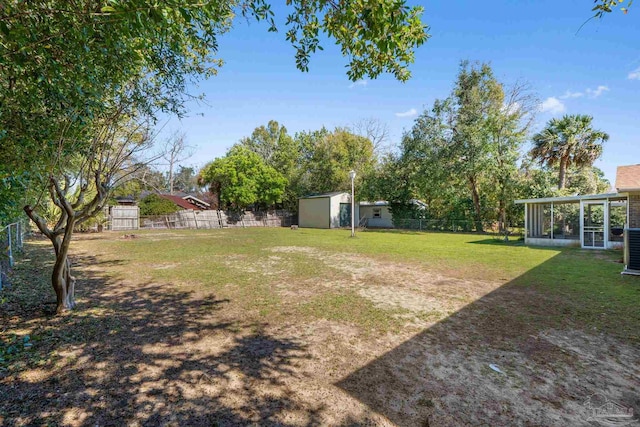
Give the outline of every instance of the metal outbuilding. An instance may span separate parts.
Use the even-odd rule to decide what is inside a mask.
[[[326,229],[331,228],[349,227],[351,224],[351,195],[347,192],[331,192],[333,193],[315,194],[299,198],[299,215],[298,222],[300,228],[322,228]],[[359,218],[359,208],[357,204],[355,207],[355,217]]]

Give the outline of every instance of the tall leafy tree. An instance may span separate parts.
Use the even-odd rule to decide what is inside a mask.
[[[318,131],[296,135],[307,154],[306,165],[306,171],[303,177],[303,187],[306,193],[319,193],[350,189],[350,182],[349,173],[351,169],[356,171],[357,186],[373,171],[375,160],[373,143],[367,138],[351,133],[348,129],[336,128],[333,132],[329,132],[325,129]]]
[[[196,173],[193,167],[187,167],[180,165],[178,170],[175,175],[175,179],[174,186],[175,190],[185,193],[194,193],[198,190],[197,177]]]
[[[450,101],[451,111],[448,119],[453,125],[451,129],[451,139],[448,149],[447,156],[455,177],[463,181],[468,187],[471,197],[476,225],[476,230],[482,230],[483,209],[481,197],[481,186],[490,166],[490,153],[491,147],[487,127],[491,114],[502,109],[502,88],[495,78],[489,65],[471,66],[463,61]]]
[[[286,127],[271,119],[266,126],[257,127],[252,133],[250,137],[245,137],[240,140],[240,144],[259,155],[264,161],[276,167],[281,165],[281,158],[286,156],[287,149],[293,145],[290,141],[292,140],[291,136],[287,133]]]
[[[536,162],[526,156],[522,161],[518,173],[517,198],[534,198],[555,197],[560,195],[558,190],[556,181],[557,173],[554,169],[544,165],[540,166]]]
[[[400,154],[396,161],[396,168],[401,174],[401,178],[396,184],[400,190],[400,194],[405,193],[404,199],[395,200],[399,204],[406,204],[412,198],[418,198],[426,201],[429,207],[429,213],[435,216],[442,217],[446,216],[449,209],[444,206],[460,197],[451,193],[458,190],[452,186],[451,172],[448,166],[448,157],[446,151],[450,141],[451,132],[447,123],[447,115],[450,111],[450,102],[436,101],[431,110],[423,112],[415,121],[411,130],[403,135],[400,150]]]
[[[240,140],[240,144],[261,157],[267,165],[271,166],[282,174],[287,182],[282,200],[285,209],[292,210],[296,210],[299,196],[299,186],[301,173],[304,169],[303,160],[303,154],[298,141],[289,135],[285,126],[281,125],[276,120],[270,120],[266,126],[261,126],[255,129],[250,136]]]
[[[281,200],[287,180],[276,170],[264,162],[260,156],[241,145],[236,145],[230,149],[225,157],[219,158],[204,166],[199,174],[199,181],[210,186],[211,192],[216,194],[221,206],[230,206],[236,209],[241,210],[252,204],[262,204],[268,208]]]
[[[531,157],[543,164],[550,166],[558,166],[558,190],[566,187],[566,172],[571,165],[578,167],[585,166],[591,166],[596,159],[602,154],[602,144],[609,139],[609,135],[602,131],[592,128],[592,117],[587,115],[566,115],[559,119],[554,118],[547,123],[544,129],[533,137],[533,146],[530,152]]]
[[[502,87],[502,108],[493,110],[488,117],[487,129],[490,146],[490,153],[492,160],[492,180],[495,184],[495,194],[498,206],[497,211],[497,218],[501,224],[501,229],[506,229],[509,219],[513,220],[514,207],[513,201],[516,197],[520,179],[518,164],[522,145],[529,135],[530,128],[534,120],[538,102],[535,96],[533,96],[527,84],[519,82],[510,87]]]
[[[500,219],[504,222],[517,179],[517,162],[520,147],[527,135],[535,104],[522,84],[507,88],[495,78],[489,65],[463,62],[450,96],[443,100],[436,100],[430,110],[426,111],[417,118],[411,130],[403,135],[397,167],[407,178],[396,183],[404,191],[410,190],[411,198],[420,198],[427,202],[429,215],[436,218],[473,219],[476,230],[483,230],[482,221]]]
[[[97,120],[92,120],[93,130],[89,145],[80,144],[75,156],[65,156],[65,163],[55,173],[43,178],[43,189],[38,198],[23,208],[25,212],[38,228],[52,243],[55,254],[52,276],[52,285],[56,294],[58,313],[75,307],[75,279],[71,272],[71,266],[68,257],[72,234],[75,228],[101,212],[112,188],[128,178],[140,166],[139,157],[149,150],[153,143],[147,121],[131,117],[122,110],[118,110],[113,114],[102,116]],[[48,206],[44,197],[45,193],[55,208],[55,219],[47,218]]]
[[[606,179],[603,171],[595,166],[586,166],[579,168],[573,168],[568,171],[567,176],[567,188],[571,194],[599,194],[607,192],[611,189],[611,183]]]

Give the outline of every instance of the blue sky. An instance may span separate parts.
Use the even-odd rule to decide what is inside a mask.
[[[189,144],[196,147],[193,155],[185,164],[199,167],[216,157],[222,156],[228,148],[255,128],[273,119],[285,125],[291,135],[298,131],[349,125],[363,118],[375,118],[389,127],[392,144],[398,144],[404,131],[410,129],[417,114],[450,92],[461,60],[490,62],[498,79],[507,84],[520,80],[528,82],[542,104],[535,123],[538,130],[551,118],[564,113],[593,115],[595,127],[610,134],[601,159],[596,162],[613,184],[617,165],[640,163],[639,125],[640,113],[640,4],[626,15],[617,11],[600,20],[592,20],[580,27],[591,15],[592,0],[512,0],[440,2],[413,2],[425,8],[423,20],[430,28],[431,39],[417,50],[415,64],[411,66],[412,78],[407,84],[398,82],[388,75],[353,83],[346,78],[346,60],[331,40],[322,44],[325,49],[312,57],[309,73],[302,73],[295,68],[294,50],[285,40],[283,24],[278,33],[267,33],[265,24],[237,20],[234,30],[220,39],[218,56],[226,62],[217,75],[191,88],[192,93],[205,93],[207,103],[190,103],[188,118],[170,119],[162,132],[182,131],[186,133]],[[276,6],[274,10],[282,24],[288,10]]]

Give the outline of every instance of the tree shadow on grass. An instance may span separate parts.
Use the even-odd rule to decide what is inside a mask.
[[[620,277],[619,265],[592,257],[586,261],[580,252],[564,251],[537,267],[454,313],[348,375],[335,384],[398,426],[432,426],[487,425],[495,426],[532,425],[556,426],[587,425],[589,416],[593,416],[586,404],[590,396],[600,394],[640,416],[640,336],[636,335],[639,328],[640,282]]]
[[[489,245],[502,246],[525,246],[524,240],[517,238],[511,238],[507,241],[504,240],[504,237],[495,237],[491,238],[467,242],[473,244]],[[548,248],[540,247],[540,249],[558,250],[558,248],[554,248],[550,247]]]
[[[285,380],[295,375],[295,364],[307,357],[304,345],[294,339],[269,335],[260,324],[242,324],[224,313],[229,301],[209,296],[196,296],[169,284],[146,283],[134,286],[116,277],[105,278],[86,270],[77,272],[79,284],[78,292],[83,304],[76,311],[65,315],[36,319],[28,312],[0,312],[0,320],[7,321],[17,330],[29,330],[31,347],[24,346],[0,365],[0,424],[9,426],[26,425],[89,425],[93,426],[148,425],[281,425],[321,425],[318,416],[323,404],[304,408],[286,393]],[[46,272],[19,285],[41,287],[32,306],[45,306],[51,294]],[[84,265],[96,259],[76,257],[76,263]],[[31,260],[37,260],[39,248],[31,248]],[[293,417],[294,423],[283,419],[283,413]],[[28,271],[34,273],[33,264]]]

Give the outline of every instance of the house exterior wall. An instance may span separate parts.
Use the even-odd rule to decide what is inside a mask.
[[[340,228],[340,203],[351,203],[351,198],[349,193],[343,193],[330,197],[330,228]],[[358,218],[358,212],[356,211],[355,217]]]
[[[367,218],[367,226],[374,228],[393,228],[392,216],[388,206],[380,205],[378,206],[367,205],[363,206],[360,206],[360,213],[359,218]],[[374,218],[374,209],[380,209],[380,218]]]
[[[331,222],[331,205],[329,196],[321,198],[299,199],[299,227],[304,228],[330,228]]]
[[[640,192],[634,192],[628,194],[628,228],[640,228]]]

